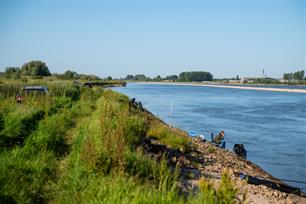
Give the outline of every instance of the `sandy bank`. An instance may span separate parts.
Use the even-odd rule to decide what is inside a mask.
[[[219,88],[238,89],[248,90],[265,91],[283,92],[298,93],[302,93],[306,94],[306,90],[304,89],[294,89],[282,88],[256,87],[246,86],[226,85],[212,84],[194,83],[189,83],[181,82],[183,83],[177,82],[140,82],[138,83],[151,84],[158,84],[167,85],[194,86],[202,86],[215,88]]]

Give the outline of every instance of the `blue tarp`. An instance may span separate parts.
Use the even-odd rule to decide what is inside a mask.
[[[198,136],[197,135],[195,131],[190,131],[189,134],[189,136],[194,137]]]

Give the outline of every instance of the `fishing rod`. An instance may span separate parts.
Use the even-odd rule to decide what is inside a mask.
[[[150,97],[142,103],[144,103],[144,106],[148,107],[148,104],[154,100],[154,99],[160,97],[158,95],[154,95]]]
[[[280,180],[289,182],[296,183],[306,184],[306,182],[302,181],[298,181],[286,179],[283,179],[279,178]]]

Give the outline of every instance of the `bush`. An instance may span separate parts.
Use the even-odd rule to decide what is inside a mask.
[[[202,178],[199,182],[199,187],[201,191],[201,193],[198,198],[196,198],[199,203],[213,203],[232,204],[236,203],[237,189],[234,183],[231,179],[228,172],[226,171],[222,173],[221,182],[217,190],[215,190],[212,184],[209,180]]]
[[[221,180],[221,183],[218,189],[217,193],[218,199],[220,203],[232,204],[236,203],[235,200],[237,192],[237,189],[234,184],[230,177],[229,173],[225,171],[226,172],[223,172]]]
[[[36,76],[51,76],[51,74],[48,68],[44,62],[40,61],[30,61],[22,66],[21,69],[22,74],[26,75],[30,75],[35,77]]]

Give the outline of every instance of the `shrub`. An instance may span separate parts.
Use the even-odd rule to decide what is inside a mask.
[[[237,189],[234,184],[230,177],[229,173],[225,171],[226,172],[223,172],[221,180],[221,183],[218,189],[217,193],[219,202],[222,203],[230,204],[234,204],[235,202],[236,195],[237,193]]]
[[[234,183],[231,179],[228,172],[226,171],[222,173],[221,182],[217,190],[215,190],[212,184],[209,180],[202,178],[199,182],[199,187],[201,191],[201,194],[195,199],[200,203],[213,203],[232,204],[236,203],[237,189],[234,184]]]
[[[200,178],[202,179],[199,182],[199,187],[201,192],[200,193],[198,199],[202,201],[202,203],[217,203],[217,196],[214,188],[213,187],[212,183],[208,180],[204,178]]]

